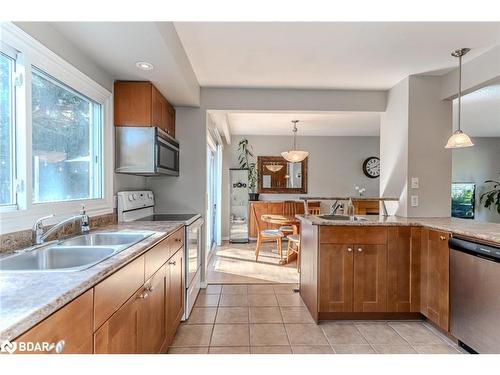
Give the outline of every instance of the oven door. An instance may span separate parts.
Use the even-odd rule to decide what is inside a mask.
[[[196,274],[201,268],[201,242],[203,219],[200,218],[190,225],[186,227],[186,242],[185,246],[186,256],[186,288],[190,288],[192,283],[195,278]]]
[[[161,173],[175,176],[179,176],[179,147],[177,143],[159,135],[156,135],[156,163],[155,167],[157,171]]]

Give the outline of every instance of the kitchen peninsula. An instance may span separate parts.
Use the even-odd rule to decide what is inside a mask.
[[[358,216],[358,220],[327,220],[315,215],[296,215],[301,221],[302,242],[300,294],[315,321],[342,319],[411,319],[425,317],[444,332],[449,332],[450,324],[450,275],[450,253],[448,243],[450,237],[467,239],[488,245],[500,246],[500,225],[447,218],[407,218],[391,216]]]

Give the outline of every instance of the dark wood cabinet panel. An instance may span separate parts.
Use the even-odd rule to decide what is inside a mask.
[[[387,290],[386,277],[387,255],[387,249],[386,245],[377,245],[355,244],[353,249],[354,255],[354,273],[353,271],[354,280],[353,284],[354,290],[354,299],[353,308],[354,312],[387,312]]]
[[[320,267],[319,290],[319,312],[353,312],[353,285],[354,257],[352,245],[338,244],[320,244]]]
[[[434,323],[445,331],[449,331],[449,249],[448,245],[449,233],[423,228],[421,234],[421,313]]]
[[[387,268],[387,310],[391,312],[420,312],[420,229],[408,227],[390,227],[388,231]]]

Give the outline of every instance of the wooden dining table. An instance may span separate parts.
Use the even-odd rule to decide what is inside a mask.
[[[300,234],[300,220],[295,217],[295,215],[270,214],[264,214],[261,216],[261,220],[268,223],[275,224],[281,226],[291,226],[293,229],[293,234]],[[280,264],[284,265],[294,261],[297,257],[296,253],[290,253],[292,254],[287,254],[286,258],[280,260]]]

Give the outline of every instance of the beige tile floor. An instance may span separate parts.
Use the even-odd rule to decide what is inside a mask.
[[[169,350],[170,354],[360,354],[418,354],[458,354],[463,352],[452,342],[426,323],[421,321],[346,321],[326,322],[316,325],[298,294],[292,291],[298,284],[236,285],[210,285],[200,294],[188,322],[182,323]]]
[[[279,264],[279,258],[275,243],[264,243],[261,248],[258,262],[255,261],[255,241],[248,244],[231,244],[226,241],[223,245],[217,248],[215,253],[211,258],[208,267],[207,282],[213,284],[240,284],[245,283],[250,284],[283,283],[296,283],[299,279],[295,262],[283,266]],[[286,248],[286,241],[283,245],[284,252]]]

